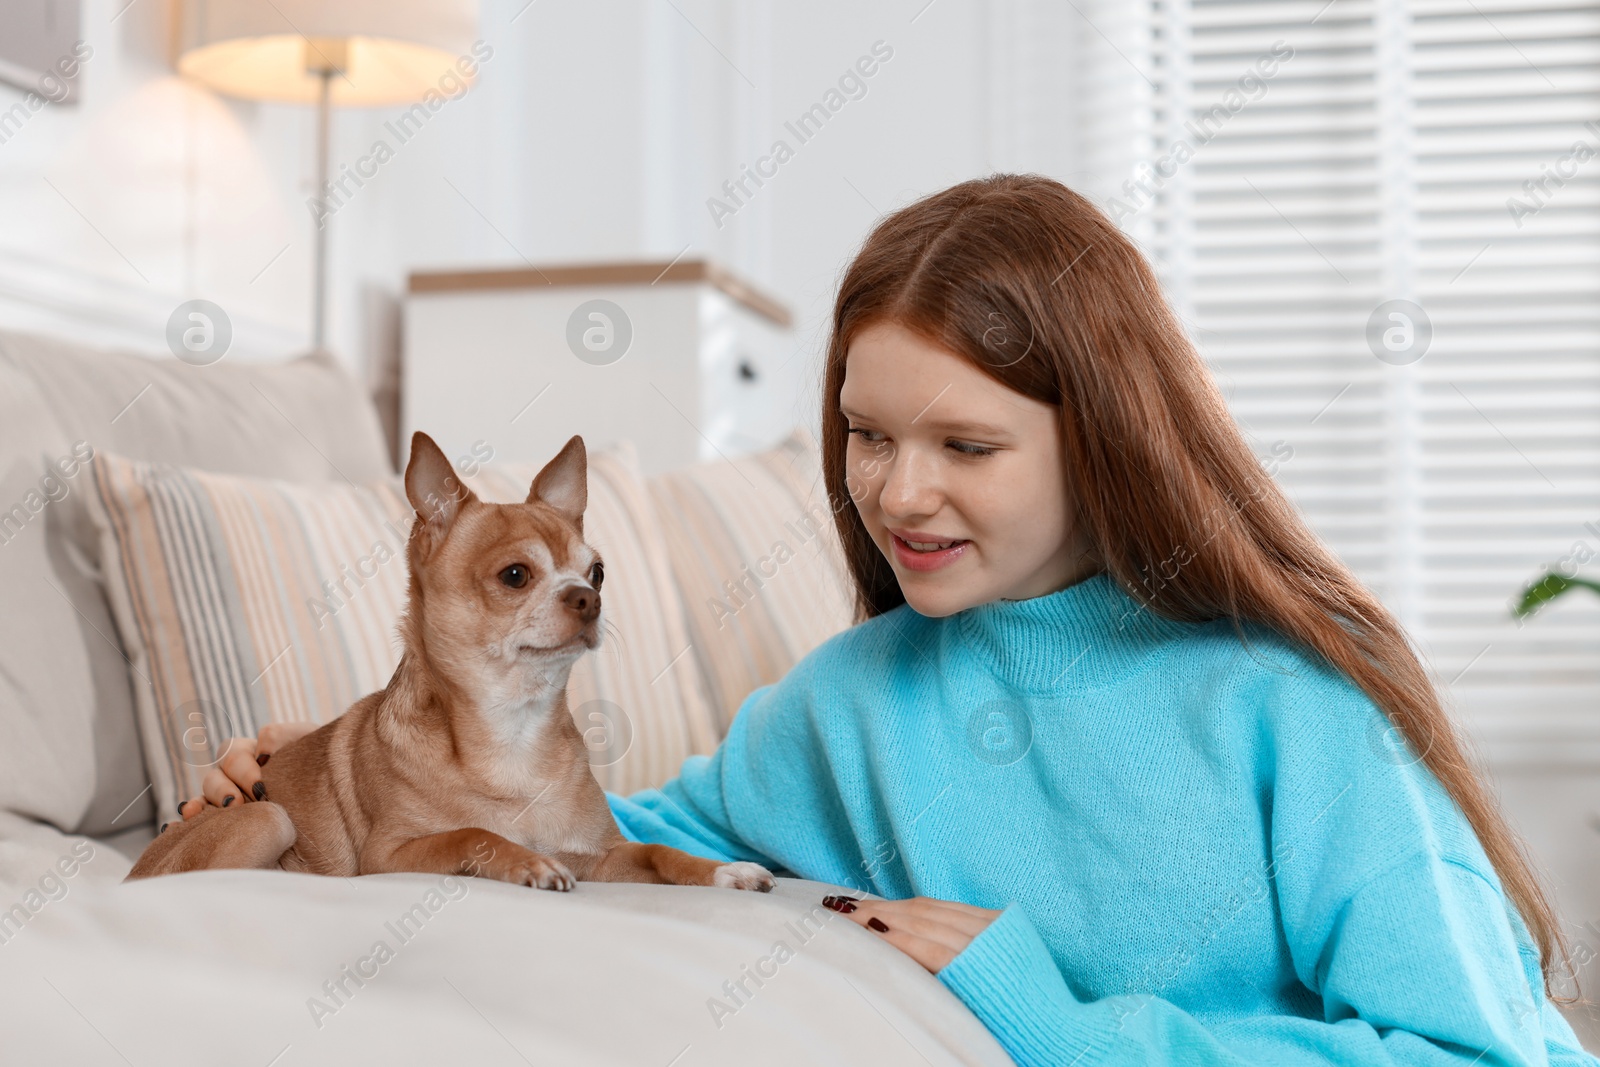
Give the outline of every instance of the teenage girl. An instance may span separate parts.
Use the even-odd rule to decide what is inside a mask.
[[[671,783],[609,802],[625,835],[873,893],[825,901],[930,970],[978,1016],[1019,1064],[1537,1064],[1598,1066],[1551,1003],[1568,952],[1555,913],[1519,843],[1473,769],[1429,679],[1395,620],[1313,534],[1255,459],[1137,249],[1088,200],[1044,177],[1000,176],[963,183],[898,211],[878,224],[843,278],[834,311],[822,400],[823,468],[861,619],[745,700],[716,753],[689,758]],[[206,799],[249,798],[249,785],[212,770]]]

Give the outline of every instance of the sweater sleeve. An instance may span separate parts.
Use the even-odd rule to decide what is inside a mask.
[[[740,860],[756,862],[775,869],[775,863],[742,841],[728,823],[718,771],[718,756],[691,755],[680,769],[679,776],[657,789],[647,789],[625,796],[609,793],[605,794],[622,835],[630,841],[667,845],[695,855],[724,862]]]
[[[747,697],[734,719],[728,735],[712,755],[690,755],[680,768],[679,775],[658,788],[644,790],[625,796],[607,792],[607,799],[622,834],[631,841],[668,845],[701,857],[724,861],[753,861],[772,868],[776,863],[742,840],[733,827],[725,787],[725,767],[731,749],[742,748],[745,733],[740,720],[773,686],[759,687]]]
[[[1270,1015],[1202,1021],[1156,995],[1136,995],[1081,1002],[1071,990],[1022,906],[1013,903],[937,975],[980,1018],[1019,1065],[1105,1065],[1383,1065],[1600,1067],[1600,1060],[1585,1052],[1537,984],[1513,931],[1514,913],[1497,887],[1476,872],[1423,851],[1385,870],[1344,901],[1320,944],[1294,946],[1312,953],[1323,1018]]]
[[[815,719],[815,664],[820,648],[797,664],[778,682],[757,688],[741,704],[722,743],[713,754],[690,756],[677,777],[660,787],[625,796],[606,795],[621,832],[631,840],[665,844],[712,859],[757,861],[775,872],[853,887],[860,854],[839,797],[834,772]]]
[[[834,661],[842,634],[802,657],[778,682],[757,688],[742,703],[715,753],[688,757],[676,778],[659,787],[623,797],[607,795],[620,831],[632,840],[666,844],[709,859],[757,861],[773,871],[840,886],[859,887],[864,881],[863,854],[839,788],[841,776],[856,782],[869,771],[860,736],[848,729],[857,721],[848,706],[827,703],[828,690],[839,674]]]

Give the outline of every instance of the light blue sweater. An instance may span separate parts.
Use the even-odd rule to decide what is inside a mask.
[[[1249,626],[1247,648],[1229,623],[1177,624],[1146,612],[1103,574],[1044,597],[987,603],[938,620],[901,607],[829,639],[780,680],[749,695],[715,755],[691,757],[664,788],[608,798],[625,835],[717,858],[755,860],[775,869],[896,899],[922,895],[1004,911],[938,975],[1022,1065],[1575,1064],[1599,1067],[1543,993],[1535,947],[1470,826],[1433,775],[1388,728],[1388,719],[1345,677],[1271,633]]]

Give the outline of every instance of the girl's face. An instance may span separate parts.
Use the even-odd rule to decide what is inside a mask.
[[[861,329],[849,346],[839,405],[850,426],[846,482],[868,533],[891,564],[907,602],[921,615],[939,618],[994,599],[1026,599],[1063,589],[1097,570],[1073,521],[1075,509],[1069,497],[1057,408],[1009,389],[959,356],[891,321]]]

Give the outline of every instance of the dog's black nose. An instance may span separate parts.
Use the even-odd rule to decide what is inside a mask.
[[[572,586],[561,594],[561,601],[584,622],[592,621],[600,614],[600,595],[598,591],[586,586]]]

